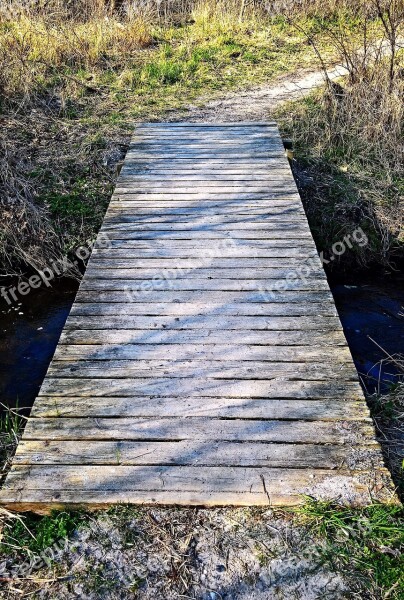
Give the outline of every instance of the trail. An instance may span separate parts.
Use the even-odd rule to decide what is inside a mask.
[[[301,98],[307,95],[312,91],[325,84],[325,76],[323,70],[316,70],[292,75],[288,74],[269,84],[243,91],[231,92],[220,98],[215,99],[201,98],[197,104],[190,105],[179,111],[177,110],[169,111],[167,115],[167,121],[185,120],[195,122],[265,121],[275,109],[281,106],[284,102]],[[336,66],[327,72],[330,80],[334,81],[348,73],[347,69],[342,66]]]

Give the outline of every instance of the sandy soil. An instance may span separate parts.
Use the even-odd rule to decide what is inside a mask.
[[[319,551],[319,542],[313,540],[307,528],[292,523],[290,516],[267,509],[125,509],[110,514],[98,513],[76,532],[63,551],[57,553],[50,568],[31,571],[32,581],[17,581],[3,592],[2,598],[19,598],[23,595],[13,590],[17,588],[34,598],[68,600],[78,598],[85,600],[108,599],[173,600],[183,599],[216,600],[305,600],[355,598],[344,578],[323,565]],[[9,569],[11,564],[0,565]],[[64,579],[59,581],[54,578],[58,576]]]

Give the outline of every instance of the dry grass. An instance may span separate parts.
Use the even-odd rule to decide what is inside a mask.
[[[283,111],[283,127],[294,135],[298,159],[295,168],[311,223],[317,234],[317,243],[325,250],[359,225],[368,233],[370,243],[356,257],[359,264],[368,264],[373,261],[389,263],[397,257],[403,258],[404,224],[404,106],[402,100],[404,93],[404,53],[401,46],[404,39],[404,5],[393,0],[371,2],[360,2],[355,13],[344,7],[344,18],[333,22],[320,22],[317,32],[327,38],[343,65],[347,67],[347,76],[338,84],[327,83],[324,93],[315,95]],[[354,25],[355,37],[344,29],[344,19],[349,19]],[[309,37],[311,44],[316,47],[316,36],[311,33]]]
[[[171,106],[177,107],[206,91],[242,86],[244,82],[257,81],[287,68],[295,68],[306,47],[280,24],[273,28],[260,3],[252,4],[232,0],[216,3],[206,0],[135,4],[131,2],[76,1],[46,0],[31,2],[2,2],[0,9],[0,134],[2,175],[0,181],[0,274],[18,273],[26,268],[41,269],[55,258],[94,237],[101,223],[116,176],[116,166],[124,155],[131,131],[131,121],[144,118],[155,119]],[[271,40],[281,36],[283,47]]]
[[[0,194],[0,264],[2,273],[18,273],[27,267],[41,269],[73,247],[93,237],[101,222],[113,178],[113,163],[121,159],[123,140],[112,126],[108,143],[102,143],[102,131],[95,140],[94,125],[78,121],[87,107],[106,95],[101,79],[152,42],[148,25],[142,16],[119,20],[99,3],[72,3],[52,2],[40,7],[17,11],[14,2],[0,7],[0,145],[1,149]],[[87,195],[91,196],[88,204],[79,201]],[[53,190],[54,194],[50,199],[47,194]]]
[[[386,355],[385,364],[393,366],[395,370],[402,374],[398,382],[392,386],[390,390],[382,394],[376,393],[368,398],[374,421],[382,447],[387,465],[391,472],[399,491],[401,498],[404,494],[404,355]]]

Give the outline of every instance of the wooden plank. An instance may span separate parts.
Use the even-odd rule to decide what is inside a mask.
[[[232,207],[232,214],[239,215],[263,215],[268,218],[272,215],[287,214],[298,214],[304,216],[303,208],[295,205],[291,202],[277,205],[273,207],[271,201],[264,200],[260,203],[252,201],[230,201],[225,203],[212,201],[204,203],[203,205],[199,202],[192,201],[187,204],[183,202],[170,202],[166,201],[160,202],[152,202],[148,201],[144,202],[117,198],[111,201],[108,213],[112,213],[116,210],[129,209],[138,215],[148,217],[155,214],[162,216],[171,214],[176,215],[219,215],[223,214],[228,216],[229,208]],[[302,217],[302,225],[307,226],[306,222]],[[270,229],[274,225],[270,223]]]
[[[289,190],[284,188],[273,189],[271,193],[267,191],[235,191],[213,191],[210,189],[197,190],[199,189],[194,187],[192,193],[183,189],[179,190],[175,187],[151,191],[147,190],[142,190],[125,187],[120,190],[116,189],[114,197],[134,201],[152,202],[165,201],[169,202],[176,201],[184,201],[188,203],[199,201],[202,203],[224,203],[228,204],[237,201],[241,202],[250,201],[254,202],[265,201],[273,201],[273,206],[285,206],[289,204],[294,192],[292,185]]]
[[[69,317],[65,326],[65,331],[76,330],[145,330],[149,329],[156,330],[192,330],[217,328],[223,331],[229,330],[266,331],[293,331],[302,330],[306,331],[324,329],[337,330],[340,323],[338,317],[312,316],[289,317],[233,316],[224,317],[220,316],[195,315],[184,317],[148,316],[107,316],[100,322],[99,316]],[[94,281],[99,283],[98,279]]]
[[[250,419],[333,421],[359,421],[370,420],[368,409],[363,402],[337,399],[315,400],[255,399],[191,398],[176,397],[172,398],[130,397],[83,398],[79,396],[69,399],[68,404],[65,397],[39,397],[30,416],[37,418],[48,417],[91,417],[95,418],[108,417],[153,417],[157,414],[161,417],[206,417]]]
[[[187,258],[185,257],[175,257],[175,261],[167,257],[153,258],[133,258],[131,254],[126,259],[110,257],[99,257],[93,252],[89,266],[105,267],[112,268],[173,268],[173,265],[177,270],[186,269],[190,270],[198,268],[205,265],[212,268],[288,268],[293,270],[298,274],[306,275],[313,269],[322,265],[316,252],[312,252],[307,258],[307,262],[302,261],[302,257],[261,257],[257,258],[247,257],[210,257],[208,251],[206,258],[202,257]],[[208,265],[202,261],[209,260]]]
[[[212,506],[233,504],[238,506],[259,505],[291,505],[302,504],[304,494],[321,499],[331,499],[339,489],[340,501],[355,505],[365,505],[372,501],[374,489],[379,488],[384,472],[366,472],[322,470],[253,468],[241,467],[207,467],[169,466],[84,466],[78,471],[76,466],[17,466],[10,472],[6,486],[0,493],[0,499],[4,504],[14,508],[48,511],[55,506],[87,504],[95,508],[105,507],[112,503],[163,504],[177,504],[180,495],[183,504]]]
[[[160,186],[153,183],[135,186],[130,182],[121,181],[114,192],[120,194],[128,193],[133,194],[135,193],[144,195],[150,193],[156,194],[159,192],[167,196],[176,192],[189,195],[200,194],[208,195],[216,197],[225,196],[228,198],[229,194],[245,194],[240,198],[256,198],[260,195],[264,197],[268,197],[268,184],[254,183],[250,186],[242,184],[229,184],[221,186],[214,182],[210,185],[208,181],[205,185],[192,186],[192,182],[188,183],[172,182],[170,185],[169,182],[162,182]],[[271,188],[275,191],[281,192],[286,195],[293,191],[294,185],[291,180],[289,184],[280,181],[271,183]]]
[[[330,345],[326,347],[317,345],[285,346],[239,345],[219,343],[215,345],[182,343],[172,344],[145,344],[76,345],[59,345],[56,350],[55,359],[59,361],[94,360],[106,361],[113,360],[165,359],[169,356],[173,361],[192,360],[216,360],[223,361],[224,365],[229,361],[280,361],[284,362],[297,361],[315,362],[324,358],[341,363],[352,360],[348,347],[343,345],[336,346]]]
[[[32,418],[28,420],[24,434],[25,440],[137,440],[196,440],[259,441],[289,443],[316,443],[320,440],[325,444],[361,444],[365,438],[372,444],[377,444],[372,439],[374,435],[373,425],[362,422],[290,421],[270,420],[216,419],[204,417],[172,418],[138,418],[134,417],[106,418]]]
[[[168,331],[141,330],[120,330],[116,331],[100,330],[78,330],[74,331],[64,330],[60,339],[60,344],[102,344],[171,344],[175,343],[196,344],[210,344],[214,345],[222,343],[224,336],[228,344],[289,346],[309,344],[317,344],[323,346],[346,345],[346,341],[340,329],[320,331],[307,330],[303,331],[259,331],[229,330],[225,332],[216,330],[186,330],[180,331],[176,330]]]
[[[70,316],[89,315],[95,315],[104,316],[108,315],[119,316],[123,313],[128,316],[135,315],[145,316],[149,315],[170,316],[182,316],[203,314],[210,315],[257,316],[287,316],[292,317],[310,315],[338,316],[337,310],[332,302],[302,304],[298,303],[285,304],[277,303],[239,303],[217,304],[205,302],[185,303],[170,302],[166,303],[149,303],[146,307],[138,303],[106,303],[98,302],[94,304],[75,302],[70,312]],[[122,270],[118,269],[118,275]]]
[[[220,240],[224,242],[227,240],[281,240],[290,239],[290,244],[294,244],[295,240],[310,240],[311,233],[301,227],[293,227],[293,225],[283,225],[279,227],[269,229],[231,229],[225,231],[206,230],[202,228],[198,229],[171,231],[157,229],[153,230],[138,229],[132,230],[130,226],[115,228],[108,231],[108,238],[112,247],[115,240],[192,240],[197,241],[203,240],[206,245],[211,245]],[[95,242],[95,247],[105,248],[107,244],[104,235]]]
[[[150,377],[150,373],[157,377],[204,377],[219,379],[251,379],[256,377],[262,379],[284,378],[299,380],[318,380],[343,379],[347,381],[357,381],[357,372],[349,361],[349,364],[328,362],[315,363],[297,362],[280,362],[258,361],[252,364],[251,361],[230,361],[224,362],[216,360],[180,361],[176,362],[169,359],[152,360],[139,358],[135,361],[109,361],[107,370],[106,365],[99,361],[82,361],[69,363],[54,361],[48,371],[48,377],[70,377],[75,379],[88,378],[129,378],[136,377],[145,378]]]
[[[201,165],[194,162],[173,167],[171,164],[163,163],[144,165],[143,163],[138,166],[137,162],[123,164],[121,172],[132,173],[138,175],[163,175],[167,178],[178,175],[197,175],[202,174],[213,178],[217,176],[238,175],[252,176],[258,178],[262,175],[267,176],[273,172],[280,174],[286,173],[289,177],[289,167],[286,166],[282,168],[276,167],[277,161],[273,160],[266,163],[259,163],[258,166],[252,163],[243,163],[239,164],[236,162],[230,163],[228,166],[224,165],[220,166],[215,163],[212,169],[210,163],[205,163]]]
[[[184,175],[178,174],[167,177],[163,175],[139,174],[135,171],[124,170],[121,173],[120,181],[123,187],[129,183],[135,187],[152,187],[153,189],[166,188],[168,184],[181,188],[196,185],[203,188],[208,187],[224,187],[228,188],[239,187],[268,187],[273,183],[277,183],[281,185],[285,183],[286,176],[283,172],[276,176],[262,176],[258,177],[254,175],[215,175],[217,176],[199,174],[191,175],[190,174]]]
[[[312,254],[315,248],[310,240],[306,235],[302,240],[297,237],[285,239],[282,237],[271,239],[250,239],[237,241],[233,240],[226,235],[221,238],[218,238],[222,241],[212,241],[209,248],[207,249],[206,254],[213,254],[213,250],[212,246],[216,246],[216,251],[231,252],[235,255],[239,249],[243,252],[247,248],[255,248],[263,250],[274,249],[278,248],[289,249],[292,245],[298,248],[300,252],[309,250]],[[153,239],[152,249],[179,248],[187,252],[190,249],[198,249],[202,257],[204,253],[200,247],[201,243],[199,239],[192,239],[178,240],[170,238],[164,230],[165,225],[163,223],[159,239]],[[150,250],[150,242],[141,240],[109,239],[108,246],[108,250],[133,248],[143,250]],[[96,243],[96,250],[105,250],[106,242],[101,238],[99,246]],[[205,234],[205,240],[209,238],[209,232],[202,228],[198,231]],[[114,235],[119,235],[121,229],[117,229]],[[190,230],[190,237],[194,230]],[[252,234],[254,233],[254,229],[252,229]]]
[[[271,268],[257,268],[253,269],[239,268],[222,269],[205,267],[202,266],[191,269],[182,269],[176,268],[168,274],[173,278],[180,279],[184,278],[191,279],[216,279],[261,280],[274,279],[278,281],[287,278],[293,273],[293,269]],[[133,280],[146,280],[153,279],[157,274],[161,275],[161,270],[157,269],[141,268],[116,268],[110,263],[101,267],[97,266],[97,263],[91,263],[86,272],[86,280],[95,279],[99,281],[104,279],[113,280],[125,279],[128,283]],[[319,278],[319,272],[315,271],[307,274],[304,279],[312,281]]]
[[[330,445],[314,445],[257,443],[211,442],[205,443],[198,441],[143,442],[85,441],[64,441],[62,450],[58,442],[21,440],[14,461],[14,465],[27,465],[31,464],[46,465],[175,465],[268,467],[287,468],[337,469],[356,460],[358,470],[366,470],[372,464],[373,468],[383,466],[379,452],[371,446],[365,446],[355,451],[348,451],[344,446]]]
[[[255,154],[257,147],[257,140],[241,140],[236,136],[226,140],[222,139],[217,143],[218,137],[212,136],[204,140],[193,140],[189,138],[182,137],[181,139],[168,138],[164,139],[155,139],[154,142],[146,139],[139,139],[135,141],[130,145],[129,152],[134,154],[137,152],[142,155],[145,152],[154,152],[170,150],[174,152],[179,151],[180,153],[192,150],[210,151],[213,155],[230,150],[236,153],[235,156],[243,156],[244,153]],[[259,141],[260,152],[279,151],[279,145],[268,137],[260,137]]]
[[[160,209],[152,214],[150,203],[147,209],[142,211],[137,207],[132,207],[130,203],[121,201],[113,204],[108,212],[108,216],[115,217],[122,215],[135,215],[140,222],[174,222],[178,220],[185,222],[195,220],[199,223],[225,223],[232,229],[232,223],[241,222],[246,224],[258,222],[266,222],[269,231],[277,227],[293,226],[293,228],[308,227],[301,208],[279,207],[272,209],[248,206],[243,209],[242,205],[232,206],[232,216],[228,216],[229,208],[227,203],[214,209],[206,209],[194,207],[190,207],[171,209]]]
[[[106,228],[104,234],[95,241],[95,249],[133,248],[148,249],[152,248],[149,240],[153,240],[153,248],[183,248],[185,256],[176,258],[188,259],[185,251],[189,248],[198,248],[201,254],[214,256],[218,249],[222,249],[226,251],[224,258],[228,258],[231,251],[235,256],[238,249],[249,248],[253,247],[262,249],[275,248],[287,248],[291,246],[296,246],[307,254],[307,258],[316,256],[315,247],[311,241],[309,232],[302,227],[296,227],[283,225],[278,228],[267,229],[260,227],[243,227],[237,223],[235,229],[225,230],[220,227],[197,225],[177,228],[157,225],[141,227],[120,221]],[[277,261],[271,266],[276,267],[285,266]],[[305,257],[301,257],[300,266],[303,261]],[[137,257],[128,256],[129,260]]]
[[[114,379],[84,378],[79,381],[68,378],[46,378],[41,388],[39,396],[91,396],[95,397],[108,396],[159,396],[157,397],[184,395],[192,397],[251,398],[308,398],[315,399],[339,397],[353,400],[362,398],[362,392],[358,382],[310,381],[297,381],[291,378],[286,381],[279,380],[241,379],[216,379],[205,376],[189,378],[155,377],[147,378],[120,378]]]
[[[151,289],[143,289],[143,283],[156,291],[172,290],[187,291],[197,290],[206,291],[222,291],[249,292],[278,289],[284,284],[285,279],[265,279],[261,280],[247,279],[204,279],[189,278],[180,279],[176,277],[176,271],[173,272],[157,273],[152,280],[146,279],[142,281],[120,279],[86,279],[81,286],[81,292],[93,290],[108,291],[130,291],[147,293]],[[312,277],[308,280],[301,280],[291,272],[291,279],[286,281],[289,290],[312,291],[328,291],[327,283],[322,279]]]
[[[290,291],[285,284],[277,290],[263,288],[261,292],[210,291],[204,295],[205,301],[209,303],[261,303],[265,301],[275,303],[315,303],[332,301],[331,292],[323,290],[314,292],[302,291]],[[201,292],[197,290],[189,291],[173,291],[159,290],[149,282],[148,286],[143,288],[142,293],[131,293],[129,288],[125,294],[120,291],[79,291],[76,297],[79,302],[90,302],[127,303],[146,302],[151,303],[155,302],[192,303],[201,299]]]
[[[133,230],[139,227],[143,229],[148,230],[153,228],[157,230],[164,230],[168,228],[176,229],[180,229],[184,226],[193,230],[197,230],[203,228],[207,235],[210,229],[219,230],[225,229],[226,232],[232,229],[237,230],[237,229],[264,230],[270,232],[271,228],[265,219],[259,219],[255,216],[242,215],[226,219],[224,215],[207,217],[192,215],[188,217],[171,215],[167,216],[150,216],[150,219],[142,218],[138,215],[136,210],[120,211],[112,211],[106,220],[106,224],[110,224],[133,223]],[[297,230],[301,224],[301,217],[298,215],[278,215],[273,217],[274,227],[278,222],[281,226],[288,225],[293,225]]]
[[[277,247],[269,246],[266,248],[260,248],[252,244],[238,245],[235,249],[230,245],[226,247],[217,243],[217,248],[208,248],[201,246],[186,249],[175,247],[170,247],[164,248],[158,247],[154,247],[139,249],[130,253],[134,258],[198,258],[206,256],[213,258],[222,258],[226,256],[238,258],[300,258],[301,262],[310,257],[314,253],[311,245],[305,246],[297,246],[296,244],[292,247]],[[102,249],[94,248],[93,255],[100,258],[124,258],[129,253],[127,249],[112,248],[110,249]],[[106,226],[105,231],[109,230]]]

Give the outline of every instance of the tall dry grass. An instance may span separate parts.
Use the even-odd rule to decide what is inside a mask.
[[[50,178],[57,182],[75,158],[78,163],[77,171],[80,175],[80,162],[103,181],[109,174],[100,172],[101,157],[95,151],[91,161],[76,149],[72,140],[74,124],[69,118],[70,100],[94,96],[94,102],[104,94],[100,80],[104,74],[119,68],[152,42],[149,23],[145,13],[117,13],[112,5],[98,0],[63,2],[59,0],[3,3],[0,10],[0,273],[17,273],[28,265],[34,269],[41,269],[66,250],[61,226],[52,222],[48,208],[35,200],[41,190],[45,189]],[[77,141],[86,136],[88,132],[84,128],[77,130]],[[54,131],[51,146],[47,148],[46,143],[50,141],[49,131]]]
[[[309,216],[317,234],[319,244],[324,250],[359,224],[367,231],[371,243],[356,256],[359,262],[366,265],[374,261],[394,264],[395,258],[403,259],[404,226],[404,4],[401,0],[359,0],[354,7],[342,1],[338,18],[318,20],[316,28],[306,35],[317,53],[324,70],[328,65],[317,42],[319,38],[332,49],[332,53],[347,70],[347,75],[338,83],[331,82],[325,73],[326,86],[323,94],[318,94],[291,108],[289,114],[284,115],[285,126],[294,133],[296,143],[301,159],[300,166],[296,163],[296,175],[300,181]]]
[[[122,150],[130,131],[125,135],[112,126],[105,142],[86,116],[97,104],[105,112],[117,109],[111,100],[111,80],[117,88],[133,88],[138,66],[146,61],[162,31],[177,23],[195,22],[205,37],[215,24],[224,33],[241,20],[263,11],[263,3],[240,0],[163,0],[159,2],[152,0],[4,0],[0,4],[0,145],[1,150],[0,198],[0,273],[17,271],[27,265],[40,270],[52,259],[93,234],[99,224],[114,176],[114,163],[122,159]],[[54,199],[63,216],[55,219],[46,201],[47,191],[52,186],[58,190],[59,198]],[[76,197],[82,192],[92,197],[89,207],[80,207]],[[74,233],[70,224],[69,202],[76,206]],[[94,196],[100,191],[99,202]],[[90,214],[93,207],[96,219]]]

